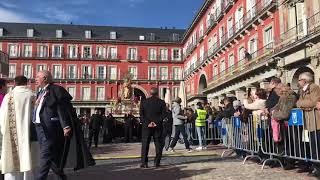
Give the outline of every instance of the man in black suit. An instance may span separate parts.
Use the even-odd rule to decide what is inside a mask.
[[[89,126],[89,146],[90,148],[92,144],[92,140],[93,136],[94,138],[95,147],[98,147],[99,133],[101,128],[103,124],[103,118],[101,114],[100,115],[99,110],[96,109],[94,114],[91,116]]]
[[[33,121],[35,123],[38,139],[40,146],[40,168],[39,173],[36,179],[39,180],[46,180],[48,175],[50,168],[60,180],[65,180],[66,176],[63,172],[64,163],[63,156],[66,152],[65,143],[65,138],[71,137],[72,133],[72,123],[70,117],[66,116],[67,107],[70,107],[72,97],[69,94],[63,87],[52,84],[52,74],[48,71],[42,71],[37,73],[36,80],[37,85],[42,89],[37,95],[37,99],[35,105]]]
[[[158,89],[156,88],[152,88],[150,92],[151,96],[142,102],[141,101],[140,110],[140,116],[142,124],[142,139],[141,164],[140,168],[148,168],[148,155],[151,138],[153,136],[154,141],[156,149],[156,156],[154,162],[155,167],[159,167],[160,166],[160,162],[162,155],[162,129],[163,127],[162,122],[164,118],[166,115],[166,109],[165,102],[162,100],[158,98]]]

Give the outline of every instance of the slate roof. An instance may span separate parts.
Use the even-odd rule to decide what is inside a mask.
[[[110,32],[117,32],[117,37],[116,41],[139,41],[139,36],[145,36],[145,41],[164,42],[173,42],[180,43],[186,30],[182,29],[170,29],[152,28],[130,27],[104,26],[83,25],[63,24],[49,24],[27,23],[14,23],[0,22],[0,28],[3,28],[3,35],[0,39],[10,39],[27,38],[27,29],[34,29],[34,39],[56,39],[56,30],[63,30],[63,37],[59,39],[62,39],[86,40],[85,35],[85,30],[90,30],[92,35],[91,36],[91,40],[110,40]],[[174,33],[179,35],[178,41],[174,41],[173,36]],[[155,41],[150,39],[151,33],[154,33],[155,37]]]

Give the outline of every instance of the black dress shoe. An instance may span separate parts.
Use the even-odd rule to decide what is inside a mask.
[[[148,168],[148,165],[144,164],[141,164],[140,167],[141,168],[146,169],[144,168]]]

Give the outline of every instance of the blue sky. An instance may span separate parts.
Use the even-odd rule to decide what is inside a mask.
[[[121,26],[148,27],[166,27],[187,28],[195,15],[204,1],[205,0],[0,0],[0,21],[5,22],[29,22],[52,23],[64,23],[83,24],[100,25]]]

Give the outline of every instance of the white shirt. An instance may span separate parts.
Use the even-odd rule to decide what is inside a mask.
[[[35,123],[41,123],[40,120],[40,112],[43,102],[45,94],[45,93],[41,96],[41,98],[39,104],[37,107],[36,112],[36,116]],[[43,90],[46,91],[45,90],[48,85],[44,87]]]

